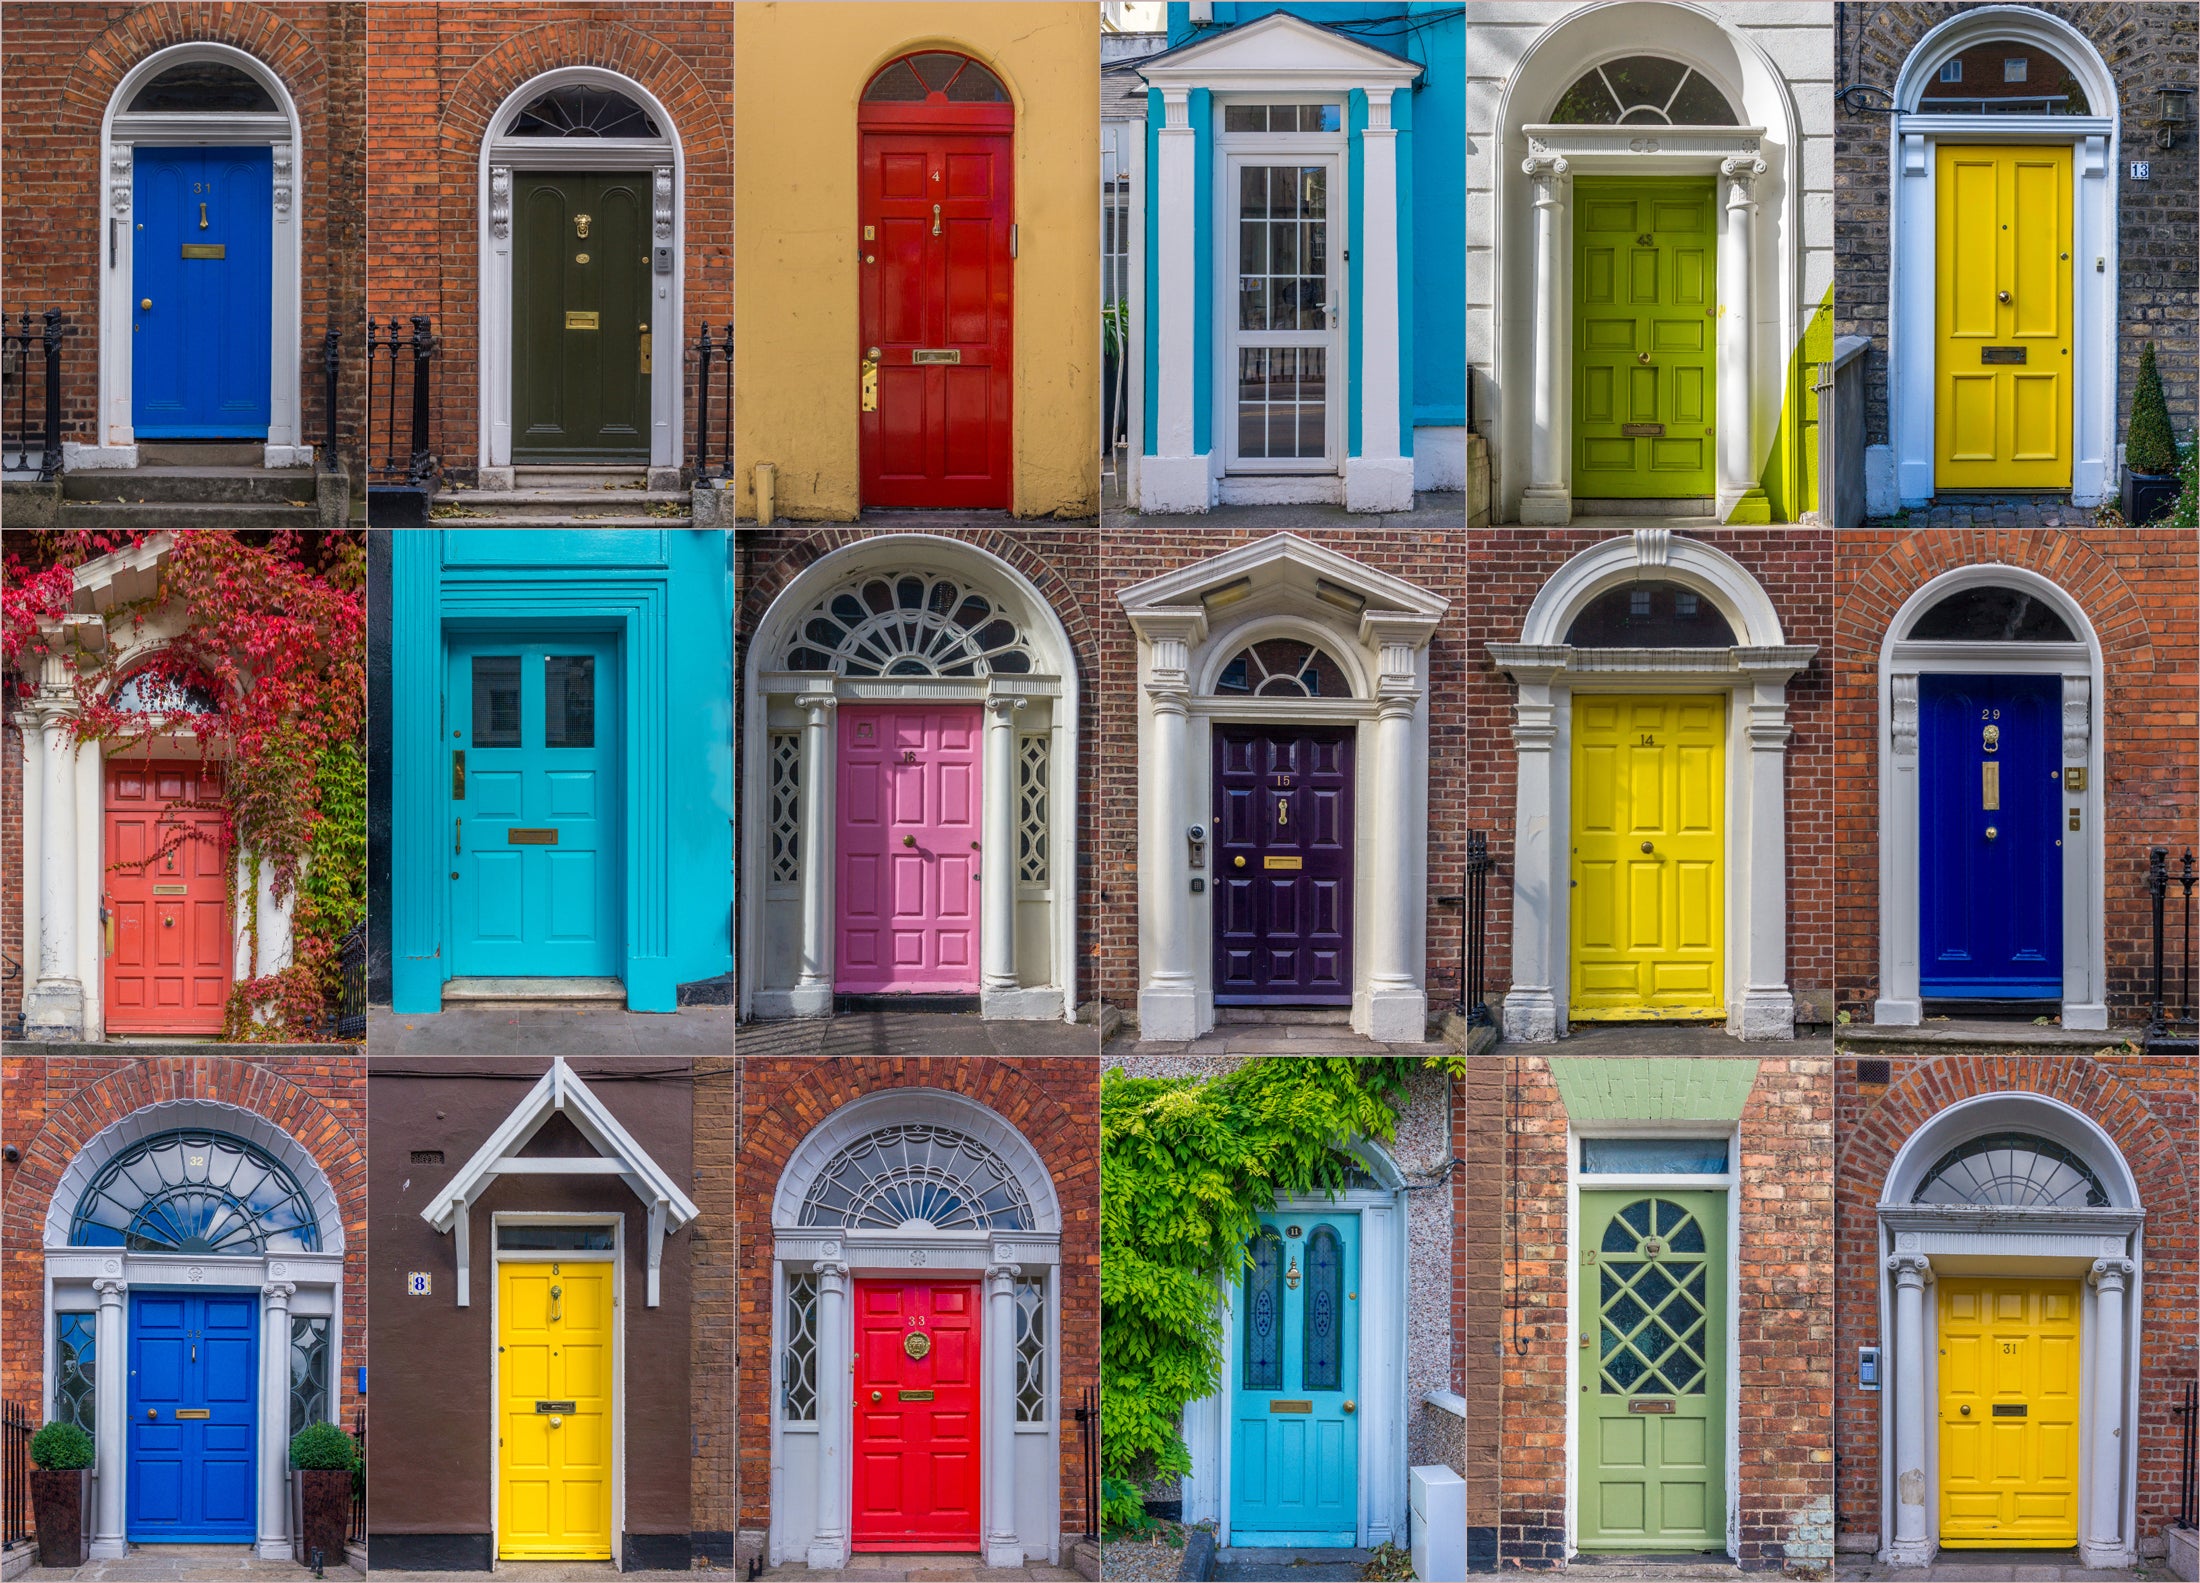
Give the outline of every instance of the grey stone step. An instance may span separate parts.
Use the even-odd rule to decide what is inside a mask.
[[[500,1003],[552,1003],[561,1005],[603,1002],[624,1006],[627,992],[621,980],[613,977],[557,978],[504,976],[452,977],[443,988],[444,1005]]]
[[[62,528],[113,531],[149,531],[196,528],[243,529],[315,528],[319,519],[312,503],[231,502],[215,503],[65,501],[60,514]]]
[[[316,480],[313,468],[274,469],[204,466],[143,466],[133,469],[80,471],[65,475],[64,501],[164,502],[209,504],[224,503],[277,503],[312,502],[316,495]]]
[[[582,513],[565,509],[534,512],[461,515],[431,514],[430,527],[497,529],[585,527],[596,528],[659,528],[685,526],[689,518],[665,518],[615,513]]]
[[[1349,1026],[1352,1012],[1347,1007],[1253,1006],[1225,1006],[1216,1008],[1217,1025],[1238,1025]]]
[[[537,488],[582,488],[639,486],[646,482],[649,470],[646,466],[609,464],[558,466],[524,464],[513,467],[514,490]]]
[[[259,440],[228,441],[224,440],[141,440],[136,444],[140,467],[158,466],[260,467],[264,463],[265,445]]]

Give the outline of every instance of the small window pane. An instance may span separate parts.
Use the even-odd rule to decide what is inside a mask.
[[[2035,44],[2003,39],[1973,44],[1942,65],[1920,99],[1919,110],[1932,113],[2089,115],[2093,113],[2083,86],[2067,65]]]
[[[1584,1174],[1720,1174],[1728,1170],[1728,1139],[1621,1138],[1584,1138],[1581,1143],[1582,1159],[1581,1169]]]
[[[507,1251],[612,1251],[615,1228],[608,1225],[571,1226],[523,1224],[500,1224],[497,1229],[499,1249]]]
[[[1945,1154],[1927,1174],[1914,1196],[1915,1203],[1987,1205],[2013,1207],[2104,1207],[2111,1202],[2099,1177],[2081,1157],[2052,1139],[2020,1133],[1994,1133],[1970,1140]]]
[[[128,109],[132,112],[276,112],[278,108],[265,86],[237,66],[217,61],[192,61],[164,69],[136,93]]]
[[[1623,124],[1733,126],[1740,124],[1727,98],[1702,75],[1678,61],[1652,56],[1632,56],[1608,62],[1587,72],[1572,85],[1554,107],[1549,118],[1553,123],[1599,125]]]
[[[1937,602],[1916,621],[1909,634],[1912,639],[1956,641],[2074,642],[2076,637],[2058,612],[2042,600],[2012,588],[1990,586],[1960,589]]]
[[[807,1423],[816,1421],[817,1286],[815,1273],[790,1273],[786,1285],[782,1361],[782,1416],[786,1422]]]
[[[96,1313],[87,1312],[56,1314],[57,1361],[54,1418],[75,1424],[89,1434],[96,1434]]]
[[[1244,1281],[1245,1331],[1243,1346],[1243,1388],[1250,1390],[1281,1390],[1284,1317],[1282,1305],[1282,1242],[1273,1228],[1264,1226],[1248,1245],[1249,1265]]]
[[[512,126],[510,136],[539,137],[651,138],[661,136],[658,127],[643,108],[626,96],[611,90],[582,85],[571,85],[550,90],[528,103]]]
[[[1263,132],[1267,130],[1268,106],[1232,104],[1225,106],[1224,131],[1229,132]]]
[[[477,748],[520,746],[520,660],[518,656],[477,656],[472,659],[472,745]]]
[[[593,747],[593,655],[571,656],[553,655],[546,658],[545,681],[545,742],[548,747],[585,748]]]
[[[295,1316],[292,1321],[290,1369],[290,1433],[294,1435],[312,1423],[332,1421],[329,1406],[329,1318]]]
[[[1564,640],[1575,647],[1659,649],[1732,647],[1737,641],[1730,625],[1718,608],[1689,590],[1670,583],[1660,582],[1614,588],[1594,599],[1572,622]]]
[[[1310,1390],[1339,1390],[1343,1341],[1342,1248],[1333,1228],[1318,1225],[1306,1242],[1302,1322],[1304,1339],[1303,1388]]]
[[[1016,1350],[1017,1418],[1018,1423],[1045,1423],[1047,1415],[1046,1317],[1043,1281],[1018,1281],[1016,1288]]]

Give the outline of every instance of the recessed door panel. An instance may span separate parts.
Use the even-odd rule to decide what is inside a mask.
[[[1214,727],[1214,780],[1218,799],[1213,852],[1214,987],[1216,1004],[1349,1005],[1351,1000],[1352,736],[1351,728],[1266,728],[1220,723]]]
[[[102,901],[107,920],[104,947],[105,1021],[109,1032],[203,1034],[220,1032],[232,980],[233,947],[225,872],[228,850],[219,806],[220,772],[216,765],[114,761],[105,769],[105,833],[107,860]]]
[[[648,461],[650,424],[651,214],[650,174],[638,171],[607,174],[519,172],[513,177],[513,261],[512,456],[520,463],[639,463]]]
[[[256,1535],[256,1453],[259,1305],[257,1293],[197,1292],[175,1295],[150,1291],[130,1294],[127,1536],[131,1542],[247,1543]]]
[[[927,1550],[976,1551],[980,1518],[980,1294],[977,1282],[863,1280],[856,1282],[856,1362],[853,1375],[855,1437],[850,1535],[856,1551]],[[1013,1404],[1001,1403],[994,1410],[1013,1411]]]
[[[2076,1543],[2077,1527],[2080,1320],[2075,1281],[1943,1277],[1936,1282],[1941,1353],[1939,1384],[1940,1543],[1947,1547],[2060,1547]]]
[[[977,705],[890,706],[845,704],[838,710],[839,786],[836,988],[845,993],[976,993],[978,986],[982,869],[981,715]]]
[[[599,1261],[506,1261],[497,1263],[498,1471],[497,1553],[500,1560],[609,1560],[611,1553],[612,1424],[618,1411],[611,1363],[613,1342],[612,1263]]]
[[[1350,1212],[1292,1213],[1263,1214],[1248,1250],[1250,1262],[1229,1317],[1237,1343],[1230,1388],[1231,1448],[1230,1524],[1233,1546],[1351,1546],[1358,1541],[1359,1359],[1359,1215]]]

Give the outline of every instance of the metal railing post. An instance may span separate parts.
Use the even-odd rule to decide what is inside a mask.
[[[707,440],[710,416],[710,366],[714,348],[707,322],[700,324],[698,340],[695,345],[698,361],[697,394],[697,421],[694,466],[695,478],[699,484],[709,478]]]
[[[338,421],[337,403],[341,352],[341,331],[332,325],[325,333],[323,347],[324,395],[326,411],[322,465],[332,470],[336,464]]]
[[[429,369],[433,348],[429,317],[415,314],[412,318],[413,382],[413,402],[411,426],[411,452],[407,476],[416,485],[425,484],[434,473],[434,462],[429,450]]]
[[[718,478],[730,481],[734,475],[734,457],[731,442],[731,421],[733,413],[733,359],[735,340],[733,321],[729,320],[725,323],[723,338],[719,350],[723,388],[721,392],[721,446]]]
[[[1494,1021],[1486,999],[1486,964],[1488,877],[1492,865],[1486,832],[1469,832],[1467,870],[1468,881],[1463,934],[1467,937],[1463,949],[1464,996],[1469,1026],[1490,1026]]]
[[[42,452],[40,480],[51,480],[62,470],[61,439],[61,363],[62,319],[61,310],[50,308],[43,312],[43,333],[45,396]]]

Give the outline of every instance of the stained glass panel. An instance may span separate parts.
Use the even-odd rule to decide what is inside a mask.
[[[126,1247],[133,1251],[232,1254],[318,1251],[320,1244],[312,1207],[290,1172],[262,1148],[234,1137],[199,1129],[177,1129],[143,1139],[110,1160],[80,1198],[69,1235],[73,1246]]]
[[[328,1360],[330,1320],[325,1317],[293,1317],[291,1326],[289,1431],[293,1435],[312,1423],[331,1421]]]
[[[55,1315],[57,1351],[55,1417],[59,1420],[73,1423],[89,1434],[96,1434],[96,1313],[78,1312]]]
[[[2050,1139],[2005,1131],[1975,1138],[1946,1153],[1928,1172],[1914,1196],[1915,1203],[1991,1205],[2013,1207],[2105,1207],[2111,1202],[2098,1176],[2078,1155]]]
[[[1304,1337],[1303,1386],[1307,1391],[1340,1389],[1343,1320],[1342,1255],[1339,1239],[1332,1228],[1319,1225],[1308,1238],[1302,1320]]]
[[[1248,1243],[1249,1265],[1245,1279],[1245,1321],[1243,1379],[1245,1390],[1282,1390],[1283,1311],[1282,1306],[1282,1242],[1273,1228],[1264,1226]]]
[[[782,1417],[787,1422],[808,1423],[816,1420],[817,1289],[815,1273],[790,1274],[786,1280],[784,1338],[782,1354]]]

